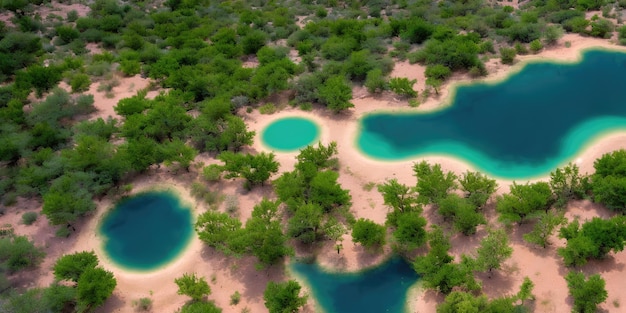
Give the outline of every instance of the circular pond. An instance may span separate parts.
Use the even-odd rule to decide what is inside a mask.
[[[264,129],[261,137],[264,144],[272,149],[283,151],[295,151],[313,143],[319,137],[319,127],[310,119],[299,117],[288,117],[279,119],[273,122]]]
[[[111,212],[106,215],[101,224],[100,231],[106,239],[104,243],[104,251],[114,263],[126,268],[143,271],[158,268],[175,258],[184,248],[192,237],[193,232],[192,225],[192,216],[190,208],[183,206],[175,194],[168,192],[154,191],[140,194],[119,202]]]

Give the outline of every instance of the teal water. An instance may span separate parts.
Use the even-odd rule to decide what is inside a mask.
[[[384,312],[393,313],[405,313],[408,289],[417,282],[418,276],[408,263],[399,257],[394,257],[377,267],[357,273],[332,273],[325,271],[315,263],[311,264],[295,262],[291,264],[291,269],[300,277],[304,278],[312,290],[312,295],[326,313],[380,313]]]
[[[362,152],[371,157],[388,160],[398,160],[430,155],[448,155],[466,160],[482,171],[494,176],[513,179],[541,176],[570,161],[585,145],[600,135],[617,130],[626,130],[626,54],[599,50],[585,51],[579,64],[561,64],[544,62],[526,64],[523,69],[506,80],[495,84],[483,83],[459,86],[451,105],[443,110],[422,114],[377,113],[368,115],[362,119],[356,144]]]
[[[119,265],[130,269],[143,271],[157,268],[174,259],[182,250],[192,237],[193,232],[191,210],[186,207],[182,207],[180,201],[174,193],[160,191],[143,193],[124,200],[117,204],[113,210],[105,216],[99,230],[106,239],[104,243],[104,250],[111,260]]]
[[[262,133],[262,140],[264,144],[273,149],[286,152],[299,150],[315,142],[319,135],[319,128],[312,120],[299,117],[288,117],[276,120],[266,127]]]

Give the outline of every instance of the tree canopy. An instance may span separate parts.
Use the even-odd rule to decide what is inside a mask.
[[[307,295],[300,295],[301,287],[296,280],[290,280],[285,282],[276,282],[270,281],[267,285],[263,297],[265,301],[265,305],[268,309],[270,313],[294,313],[299,311],[307,302]]]

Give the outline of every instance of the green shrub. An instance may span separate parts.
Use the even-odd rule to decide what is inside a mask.
[[[483,54],[488,52],[493,53],[495,53],[495,49],[492,41],[490,40],[489,40],[482,42],[479,46],[479,53]]]
[[[225,211],[231,215],[234,215],[239,209],[239,201],[236,195],[227,195],[225,198]]]
[[[62,227],[58,228],[55,234],[58,237],[62,238],[66,238],[70,236],[71,232],[72,231],[68,228],[64,226],[60,226]]]
[[[394,78],[389,79],[389,88],[394,92],[399,95],[410,97],[417,97],[417,91],[413,90],[413,86],[418,80],[410,80],[407,78]]]
[[[74,22],[79,18],[78,13],[76,10],[72,10],[67,13],[66,18],[67,22]]]
[[[433,78],[438,79],[444,81],[448,78],[449,78],[452,73],[450,69],[446,66],[438,64],[436,65],[430,65],[426,68],[425,72],[425,76],[428,78]]]
[[[502,47],[504,48],[500,48],[500,50],[501,60],[503,64],[512,64],[514,61],[516,54],[516,50],[512,48],[508,48]]]
[[[22,215],[22,220],[23,224],[27,225],[31,225],[32,224],[37,220],[38,216],[39,215],[35,212],[27,212]]]
[[[90,88],[91,81],[88,75],[86,74],[79,73],[72,76],[70,80],[70,84],[73,93],[81,92],[86,91]]]
[[[143,297],[138,300],[133,302],[136,306],[138,311],[150,311],[152,308],[153,303],[151,298]]]
[[[80,95],[76,98],[75,107],[76,114],[86,114],[94,112],[96,110],[94,106],[93,107],[94,101],[94,96],[90,94],[85,94],[87,95]]]
[[[543,45],[540,40],[536,39],[537,40],[532,41],[529,45],[531,51],[536,54],[537,53],[541,50],[543,49]]]
[[[312,111],[313,107],[312,103],[308,102],[304,102],[299,105],[299,108],[304,111]]]
[[[71,42],[79,37],[79,32],[71,26],[64,25],[56,28],[56,32],[58,37],[62,40],[63,44],[66,44]]]
[[[524,44],[517,42],[514,46],[516,53],[516,54],[520,55],[524,55],[528,53],[528,50]]]
[[[267,103],[259,107],[259,112],[262,114],[272,114],[276,112],[277,110],[276,106],[272,103]]]
[[[366,79],[364,85],[370,93],[378,93],[383,91],[387,89],[387,82],[384,77],[381,69],[377,68],[367,72]]]
[[[210,182],[220,181],[222,172],[222,167],[216,164],[212,164],[203,168],[203,178]]]
[[[98,61],[86,66],[85,71],[88,74],[92,76],[96,76],[101,77],[110,72],[111,64],[108,62],[100,61]]]
[[[139,61],[135,60],[131,60],[125,59],[127,60],[121,60],[120,63],[120,69],[125,76],[133,76],[140,73],[141,71],[141,65]]]
[[[241,298],[241,294],[237,291],[230,296],[230,304],[232,305],[236,305],[240,302]]]
[[[103,37],[106,34],[102,31],[97,29],[88,29],[80,34],[80,38],[87,42],[93,43],[100,42],[101,42]]]

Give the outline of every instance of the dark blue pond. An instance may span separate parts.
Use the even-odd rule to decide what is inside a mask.
[[[585,145],[598,136],[610,131],[626,129],[626,53],[592,50],[584,53],[582,62],[574,64],[561,64],[544,62],[527,64],[523,69],[506,80],[497,84],[481,83],[459,86],[450,106],[443,110],[422,114],[377,113],[368,115],[361,120],[361,127],[356,144],[365,154],[375,158],[394,160],[430,155],[449,155],[469,161],[479,169],[492,175],[508,178],[526,178],[546,174],[555,168],[571,160]]]
[[[143,271],[157,268],[174,259],[184,248],[192,237],[193,233],[191,212],[189,208],[183,207],[175,194],[168,192],[146,192],[124,200],[117,204],[113,210],[106,215],[100,227],[100,232],[105,237],[104,250],[112,261],[125,268]]]
[[[291,268],[298,276],[304,278],[312,290],[312,295],[326,313],[379,313],[383,312],[396,313],[406,312],[407,290],[417,282],[418,276],[408,263],[399,257],[394,257],[377,267],[357,273],[333,273],[325,271],[318,264],[298,263],[291,264]]]

